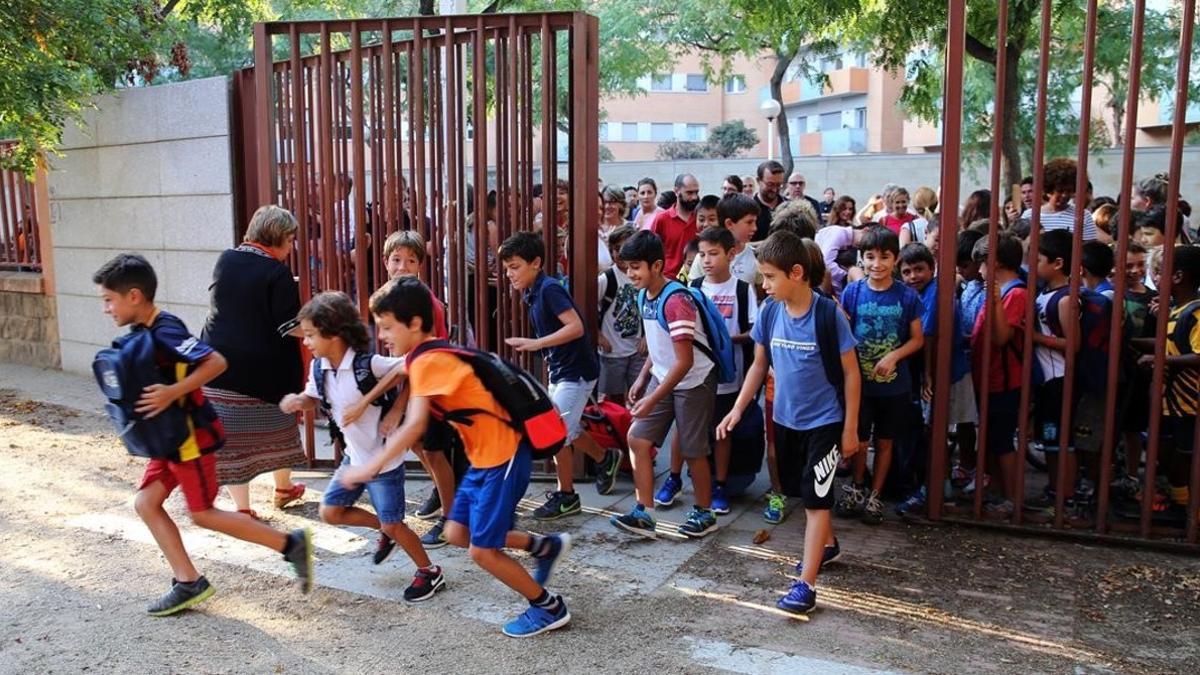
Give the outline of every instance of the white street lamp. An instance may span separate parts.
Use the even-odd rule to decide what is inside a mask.
[[[768,150],[768,160],[774,160],[774,155],[773,141],[774,137],[774,128],[773,124],[774,120],[781,112],[782,108],[779,102],[773,98],[769,98],[761,103],[760,110],[766,118],[768,122],[767,132]]]

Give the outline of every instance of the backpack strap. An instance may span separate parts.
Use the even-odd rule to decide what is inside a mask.
[[[842,306],[846,311],[853,331],[857,310],[857,299],[859,284],[856,282],[848,284],[844,289],[842,295]]]
[[[602,322],[608,311],[612,308],[618,293],[616,272],[614,268],[610,268],[603,273],[606,281],[605,292],[600,304],[600,318]]]
[[[769,341],[770,331],[773,330],[775,318],[778,314],[781,304],[773,299],[768,297],[763,303],[759,313],[759,322],[764,328],[762,333],[768,337],[768,346],[766,350],[769,366],[772,362]]]
[[[749,292],[749,284],[744,281],[739,279],[736,285],[736,296],[738,304],[738,329],[740,334],[747,333],[751,327],[749,319],[749,305],[750,301]]]
[[[330,407],[327,401],[325,375],[324,371],[320,366],[323,359],[319,358],[313,358],[310,363],[312,376],[318,397],[320,406],[328,413]]]
[[[844,375],[839,348],[837,319],[838,305],[833,301],[820,295],[814,295],[813,302],[814,320],[816,336],[822,362],[827,379],[838,394],[840,402],[844,397]]]
[[[1046,325],[1056,337],[1065,337],[1065,334],[1061,319],[1059,307],[1064,293],[1069,293],[1069,285],[1056,290],[1047,302],[1045,312],[1046,318]]]

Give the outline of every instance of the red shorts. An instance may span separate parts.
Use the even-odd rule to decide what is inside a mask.
[[[218,484],[216,476],[216,457],[214,452],[189,461],[178,463],[160,459],[151,459],[147,465],[138,490],[144,489],[156,481],[161,481],[168,494],[177,487],[181,488],[189,511],[194,513],[209,510],[213,507],[218,490]]]

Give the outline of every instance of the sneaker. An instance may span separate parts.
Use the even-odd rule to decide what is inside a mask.
[[[548,546],[547,552],[539,557],[535,557],[536,565],[534,580],[543,587],[547,584],[557,565],[570,551],[572,547],[572,538],[568,533],[546,535],[545,540]]]
[[[730,513],[729,502],[724,486],[714,485],[712,492],[711,507],[713,512],[718,515],[726,515]]]
[[[688,514],[684,523],[678,528],[678,532],[683,535],[694,539],[703,537],[717,529],[717,521],[713,510],[709,509],[703,509],[697,506],[692,509]]]
[[[1137,494],[1141,487],[1141,482],[1134,476],[1125,474],[1111,482],[1111,489],[1115,494],[1131,497]]]
[[[788,593],[777,601],[776,606],[780,609],[793,614],[807,614],[815,609],[816,601],[816,591],[804,581],[797,580],[792,585]]]
[[[976,489],[977,481],[977,477],[973,472],[967,484],[963,489],[964,496],[973,496]],[[982,484],[985,489],[990,485],[990,478],[988,474],[983,474]]]
[[[440,517],[430,530],[425,533],[420,539],[422,546],[427,550],[432,550],[446,546],[448,543],[444,535],[444,531],[446,520]]]
[[[395,550],[396,544],[387,534],[380,532],[377,542],[376,550],[373,557],[373,564],[379,565],[386,561]]]
[[[668,475],[662,486],[654,496],[654,501],[657,506],[668,507],[674,504],[676,497],[682,488],[682,483],[681,479]]]
[[[582,510],[581,501],[577,493],[553,492],[546,492],[547,501],[542,506],[537,508],[533,513],[534,518],[543,521],[555,520],[559,518],[578,513]]]
[[[628,515],[615,515],[610,518],[610,523],[619,529],[650,539],[657,539],[656,524],[653,518],[639,505],[634,508]]]
[[[291,531],[287,548],[284,554],[284,559],[291,564],[301,584],[302,593],[309,593],[313,584],[313,553],[312,534],[310,528],[301,528]]]
[[[867,496],[865,487],[854,485],[851,481],[842,485],[842,494],[835,505],[835,514],[844,517],[852,517],[861,515],[865,506]]]
[[[877,525],[881,523],[883,519],[884,506],[877,491],[871,491],[866,500],[862,513],[862,523],[870,525]]]
[[[439,492],[434,488],[429,496],[414,514],[418,519],[429,520],[436,518],[442,515],[442,507]]]
[[[520,616],[506,624],[502,630],[503,634],[510,637],[521,638],[530,637],[566,626],[570,622],[571,616],[563,600],[559,596],[558,601],[559,606],[557,611],[550,611],[542,608],[531,606]]]
[[[418,569],[411,584],[404,592],[404,601],[409,602],[420,602],[428,599],[445,588],[445,580],[440,566],[434,566],[426,570]]]
[[[172,586],[170,590],[147,608],[149,614],[156,617],[162,617],[174,614],[192,607],[213,595],[215,590],[209,583],[205,577],[201,576],[196,581],[188,583],[182,583],[172,579]]]
[[[1077,500],[1087,501],[1091,501],[1095,495],[1095,486],[1093,482],[1085,477],[1080,477],[1075,488],[1075,495]]]
[[[896,514],[903,517],[912,513],[914,516],[924,510],[927,500],[927,495],[926,488],[922,486],[904,501],[896,505],[895,510]]]
[[[1007,499],[1000,499],[986,503],[985,508],[987,513],[995,516],[1008,517],[1012,515],[1015,509],[1012,501]]]
[[[951,472],[951,483],[957,487],[965,485],[973,478],[973,471],[968,470],[960,464],[955,464]]]
[[[841,552],[839,540],[835,537],[834,543],[823,548],[821,563],[818,571],[822,571],[826,565],[830,564],[836,561],[840,558]],[[795,569],[798,574],[803,574],[803,559],[796,563]]]
[[[767,504],[763,512],[763,517],[766,522],[770,524],[776,525],[782,522],[785,518],[786,496],[780,493],[771,492],[767,494]]]
[[[608,495],[613,491],[618,475],[622,454],[620,450],[610,449],[606,451],[605,459],[597,466],[596,485],[598,494],[603,495]]]

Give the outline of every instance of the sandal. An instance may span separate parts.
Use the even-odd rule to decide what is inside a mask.
[[[306,490],[306,486],[302,483],[294,483],[291,488],[285,489],[275,488],[274,505],[277,509],[283,509],[295,504],[301,500]]]
[[[247,515],[253,519],[257,521],[261,521],[261,519],[257,513],[257,512],[252,509],[240,509],[236,512]]]

